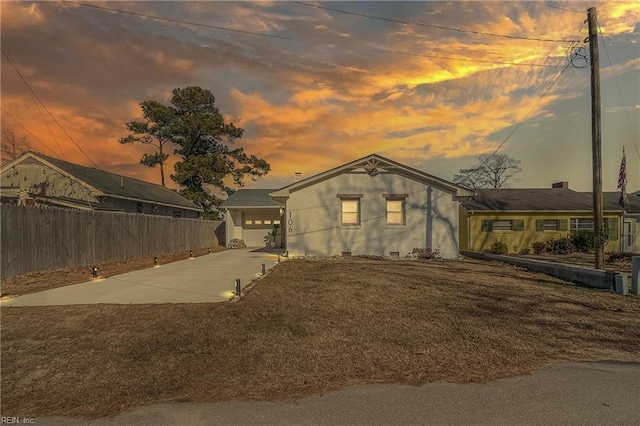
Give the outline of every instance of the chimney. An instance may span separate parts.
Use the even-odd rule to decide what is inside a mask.
[[[295,172],[295,175],[294,182],[299,182],[302,178],[302,173],[300,172]]]
[[[567,189],[569,188],[568,183],[568,181],[563,181],[561,182],[557,182],[552,184],[552,188],[563,188]]]

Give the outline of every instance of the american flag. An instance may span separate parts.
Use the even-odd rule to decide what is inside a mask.
[[[623,155],[619,173],[618,180],[618,184],[617,189],[621,189],[621,194],[619,200],[619,204],[623,207],[625,211],[628,209],[627,203],[626,184],[626,156],[625,151],[623,146]]]
[[[623,155],[619,173],[618,180],[617,189],[620,189],[624,194],[626,187],[626,156],[625,151],[623,146]]]

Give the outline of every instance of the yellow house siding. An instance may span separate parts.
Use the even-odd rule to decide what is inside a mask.
[[[533,242],[544,241],[570,235],[570,218],[583,218],[588,219],[592,218],[592,213],[536,212],[469,212],[462,210],[460,216],[460,236],[461,248],[469,247],[470,250],[480,252],[490,249],[492,244],[497,240],[505,243],[510,253],[517,253],[526,248],[531,249]],[[504,230],[483,230],[482,224],[484,220],[521,220],[525,223],[522,231]],[[560,231],[537,231],[536,226],[537,219],[555,219],[568,221],[568,229]],[[605,251],[620,252],[620,239],[618,234],[617,239],[609,241],[605,247]],[[605,215],[605,221],[610,218],[617,222],[617,235],[621,227],[619,215]],[[461,234],[468,230],[468,218],[470,216],[471,228],[467,235]]]

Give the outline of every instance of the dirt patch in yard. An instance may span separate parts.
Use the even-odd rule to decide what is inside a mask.
[[[75,267],[49,271],[31,273],[2,279],[0,286],[2,296],[17,296],[89,281],[92,279],[92,267]],[[104,278],[124,273],[153,267],[153,257],[146,257],[108,262],[97,264],[99,276]],[[182,251],[158,256],[159,264],[165,264],[189,258],[189,251]],[[208,254],[208,248],[193,250],[193,256],[196,257]],[[214,253],[227,249],[221,246],[213,246],[210,251]]]
[[[461,262],[412,262],[352,258],[337,260],[289,260],[274,268],[251,292],[235,303],[144,305],[100,305],[2,308],[2,416],[104,415],[160,401],[220,401],[238,399],[290,399],[331,391],[345,386],[366,383],[483,382],[507,376],[525,374],[555,361],[612,360],[640,361],[640,298],[570,286],[547,276],[496,263],[472,260]]]

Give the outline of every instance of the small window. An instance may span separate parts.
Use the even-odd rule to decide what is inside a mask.
[[[512,220],[482,220],[481,227],[482,225],[482,232],[505,231],[524,231],[524,219],[514,219]]]
[[[570,232],[585,231],[594,231],[594,224],[593,219],[587,218],[571,218],[570,223]]]
[[[266,225],[270,225],[271,224],[271,220],[267,219],[268,220],[264,220],[264,224]]]
[[[405,225],[404,216],[404,200],[387,199],[386,204],[386,209],[387,225]]]
[[[253,221],[251,220],[245,220],[245,225],[252,225],[253,223]]]
[[[273,220],[273,224],[275,224],[279,225],[280,224],[280,220]]]
[[[256,225],[260,225],[262,224],[262,220],[255,220],[254,223]]]
[[[143,204],[139,202],[137,203],[136,204],[136,212],[138,213],[142,213],[143,211]]]
[[[172,213],[172,217],[175,218],[181,218],[182,216],[182,212],[180,211],[173,211]]]
[[[557,231],[558,229],[558,220],[552,219],[554,220],[552,220],[546,219],[548,220],[544,220],[543,229],[545,231]]]
[[[494,220],[492,223],[492,230],[495,231],[508,231],[512,230],[513,225],[513,221],[511,220]]]
[[[359,225],[359,207],[360,199],[342,199],[342,208],[341,221],[342,225],[349,226]]]

